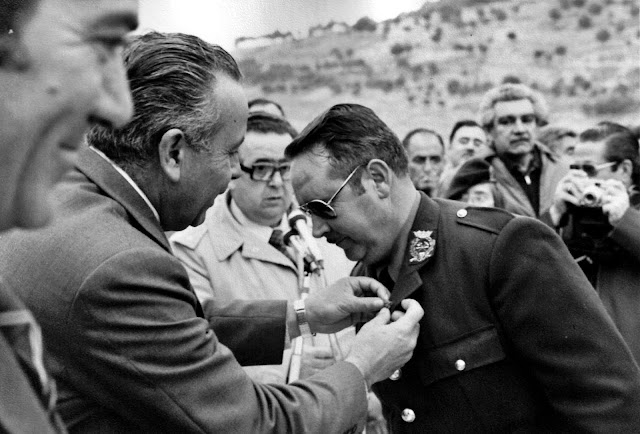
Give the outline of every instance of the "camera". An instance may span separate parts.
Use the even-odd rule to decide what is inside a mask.
[[[600,208],[602,204],[602,199],[604,191],[602,188],[602,183],[598,180],[589,180],[589,184],[584,188],[583,193],[579,201],[579,207]]]

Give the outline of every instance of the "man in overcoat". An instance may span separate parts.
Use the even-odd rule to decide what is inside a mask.
[[[407,158],[397,137],[370,109],[354,104],[341,104],[330,108],[310,123],[285,151],[292,160],[292,183],[301,207],[313,216],[314,236],[322,236],[344,249],[348,258],[360,262],[355,273],[378,278],[390,287],[392,307],[409,296],[419,301],[425,311],[413,359],[387,379],[373,386],[393,432],[638,432],[640,428],[640,370],[597,295],[556,234],[544,224],[529,217],[517,217],[502,210],[469,207],[459,202],[430,198],[416,191],[407,173]]]

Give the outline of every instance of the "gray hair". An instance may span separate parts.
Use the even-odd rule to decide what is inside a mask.
[[[486,131],[490,131],[493,127],[495,119],[495,112],[494,108],[497,102],[512,101],[526,99],[532,103],[538,126],[543,126],[548,124],[548,107],[546,102],[540,93],[521,83],[507,83],[491,89],[483,97],[479,107],[479,122]]]
[[[132,38],[124,52],[124,61],[130,85],[134,106],[134,115],[131,121],[122,128],[115,129],[108,125],[94,126],[87,137],[88,144],[100,150],[116,163],[125,167],[131,165],[144,167],[157,159],[158,145],[163,135],[172,128],[179,128],[184,132],[187,145],[198,151],[209,151],[205,145],[206,139],[219,128],[218,122],[220,117],[212,90],[216,80],[216,73],[222,73],[237,81],[241,80],[241,74],[233,57],[219,46],[208,43],[195,36],[178,33],[165,33],[152,32]]]

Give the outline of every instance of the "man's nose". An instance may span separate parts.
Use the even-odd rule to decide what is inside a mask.
[[[274,169],[274,172],[268,182],[268,185],[274,187],[279,187],[283,185],[284,181],[281,174],[279,170]]]
[[[105,66],[105,70],[102,79],[102,83],[94,111],[91,116],[91,121],[95,123],[105,124],[116,128],[124,126],[131,118],[133,114],[133,103],[124,65],[119,56]]]
[[[242,171],[240,167],[239,157],[238,153],[234,153],[230,158],[231,179],[235,179],[239,178],[242,174]]]
[[[312,215],[312,235],[316,238],[320,238],[330,231],[330,229],[326,221],[316,216]]]
[[[514,125],[514,130],[518,132],[522,132],[526,131],[526,129],[525,125],[522,121],[520,117],[516,117],[516,119]]]

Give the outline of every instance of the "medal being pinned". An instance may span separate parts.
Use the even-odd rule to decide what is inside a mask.
[[[409,262],[412,264],[423,262],[433,256],[436,241],[432,237],[433,231],[421,231],[413,231],[413,238],[410,242],[409,250],[410,254]]]

